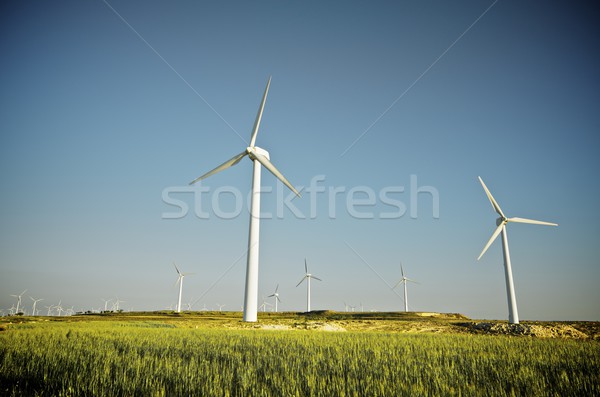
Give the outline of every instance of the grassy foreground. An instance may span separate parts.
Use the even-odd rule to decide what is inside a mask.
[[[275,326],[289,323],[308,324],[306,320],[294,315],[264,318],[262,322],[273,323],[272,329],[257,329],[226,316],[175,316],[166,314],[139,316],[84,316],[33,322],[23,318],[20,324],[3,325],[0,335],[0,395],[15,396],[354,396],[476,395],[485,396],[553,396],[600,395],[600,345],[597,340],[557,339],[479,335],[463,333],[383,332],[377,330],[383,320],[373,321],[373,331],[326,332],[312,329],[282,330]],[[370,320],[348,318],[349,322]],[[419,319],[405,320],[414,323]]]

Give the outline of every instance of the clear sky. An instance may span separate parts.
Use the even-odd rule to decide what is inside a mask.
[[[500,240],[479,261],[475,260],[495,228],[496,215],[476,177],[481,175],[506,214],[559,223],[559,227],[509,224],[509,237],[520,318],[536,320],[600,320],[598,175],[600,114],[598,9],[591,5],[570,2],[444,1],[360,2],[224,2],[91,0],[50,2],[3,2],[0,8],[0,278],[0,308],[6,312],[16,301],[11,295],[27,289],[24,299],[30,311],[31,297],[44,299],[37,307],[58,303],[81,311],[104,306],[101,298],[120,298],[125,310],[159,310],[176,303],[174,262],[191,275],[185,279],[183,302],[195,301],[194,310],[226,303],[224,309],[239,310],[243,300],[248,224],[246,199],[251,183],[251,163],[248,159],[190,189],[187,183],[245,149],[268,76],[273,76],[257,144],[270,152],[271,160],[295,186],[307,188],[312,182],[326,191],[288,201],[277,198],[277,188],[288,194],[270,173],[263,171],[263,212],[272,217],[261,222],[259,295],[271,295],[278,283],[282,310],[304,310],[306,287],[295,287],[303,276],[306,257],[310,271],[324,281],[313,281],[312,308],[344,310],[344,302],[370,310],[402,310],[402,291],[389,289],[400,279],[400,262],[408,276],[421,284],[409,284],[409,308],[418,311],[459,312],[475,318],[507,319],[507,306]],[[174,199],[185,203],[189,211],[182,217]]]

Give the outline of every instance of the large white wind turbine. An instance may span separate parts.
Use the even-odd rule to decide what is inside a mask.
[[[275,305],[275,312],[278,312],[278,302],[280,302],[280,300],[278,290],[279,284],[278,284],[274,293],[268,296],[269,297],[274,297]]]
[[[15,314],[21,313],[20,312],[20,307],[22,299],[22,297],[27,290],[24,290],[21,294],[17,295],[10,295],[13,297],[17,298],[17,305],[15,310]]]
[[[33,302],[32,312],[32,316],[36,316],[36,308],[37,302],[44,300],[43,298],[39,299],[34,299],[34,298],[30,296],[30,298]]]
[[[408,304],[407,287],[407,283],[410,282],[416,283],[418,284],[419,283],[405,276],[402,265],[401,266],[401,271],[402,277],[398,282],[393,288],[397,288],[396,287],[401,284],[404,284],[404,311],[408,313]]]
[[[185,276],[195,274],[193,273],[182,273],[178,268],[174,262],[173,264],[178,274],[178,278],[175,284],[175,285],[179,283],[179,293],[178,298],[177,313],[181,312],[182,291],[183,285],[183,280]]]
[[[506,228],[506,224],[510,222],[535,224],[553,226],[559,226],[555,223],[547,222],[515,217],[511,218],[507,218],[481,178],[482,177],[478,177],[493,208],[500,216],[496,221],[497,228],[496,229],[478,257],[478,261],[482,257],[489,247],[501,232],[502,236],[502,241],[505,275],[509,316],[509,323],[514,324],[519,324],[519,319],[517,305],[514,287]]]
[[[272,78],[269,78],[262,99],[253,128],[249,145],[244,151],[236,155],[214,169],[192,181],[190,185],[232,166],[240,162],[243,157],[248,156],[253,162],[253,170],[251,208],[248,247],[243,320],[247,322],[257,322],[258,286],[259,244],[260,210],[260,193],[261,165],[265,167],[299,197],[299,193],[287,179],[277,169],[270,161],[269,153],[255,144],[270,84]]]
[[[305,274],[304,276],[297,285],[296,287],[298,287],[306,278],[307,282],[307,312],[311,312],[311,299],[310,301],[311,293],[310,285],[311,283],[311,279],[315,279],[319,281],[323,281],[321,279],[315,276],[308,272],[306,258],[305,261]]]

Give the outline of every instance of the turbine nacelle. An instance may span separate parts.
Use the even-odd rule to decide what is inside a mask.
[[[249,146],[246,148],[246,152],[248,156],[251,160],[256,160],[257,158],[256,154],[264,156],[267,160],[270,160],[270,156],[268,151],[257,146]]]

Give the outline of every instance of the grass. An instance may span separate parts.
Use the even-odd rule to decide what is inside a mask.
[[[353,318],[345,314],[329,314],[302,316],[293,314],[261,315],[260,324],[298,325],[299,330],[285,331],[254,329],[258,324],[243,324],[232,314],[211,313],[202,315],[149,314],[145,315],[84,316],[33,322],[21,318],[22,323],[6,325],[0,336],[0,395],[15,396],[249,396],[321,396],[412,396],[416,395],[447,396],[471,395],[492,396],[532,395],[551,396],[600,395],[600,345],[594,340],[554,339],[480,335],[450,332],[443,333],[381,332],[382,322],[404,323],[414,328],[418,321],[453,327],[454,319],[423,319],[402,316]],[[370,323],[373,327],[361,331],[329,332],[302,330],[300,326],[325,321]]]

